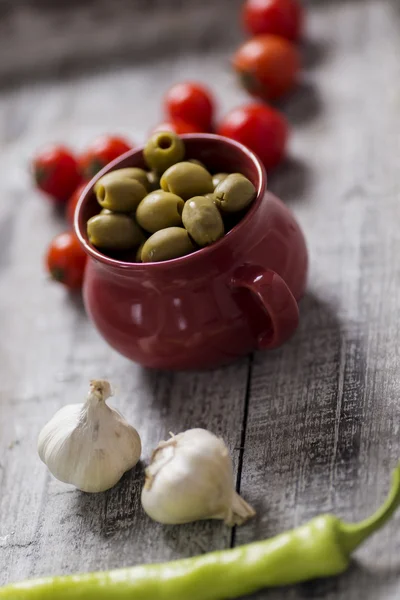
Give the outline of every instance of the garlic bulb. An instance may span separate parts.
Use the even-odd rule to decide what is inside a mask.
[[[119,412],[106,404],[107,398],[111,396],[110,384],[105,380],[90,381],[90,389],[85,403],[68,405],[58,411],[44,427],[39,435],[38,446],[39,456],[56,478],[66,483],[71,483],[84,492],[102,492],[115,485],[126,471],[130,469],[138,462],[141,452],[141,441],[138,433],[124,418]]]
[[[232,462],[226,446],[223,441],[205,429],[191,429],[168,440],[160,442],[152,456],[151,462],[146,471],[146,479],[141,498],[143,508],[152,519],[164,524],[179,524],[206,519],[222,519],[229,526],[240,525],[256,513],[236,492],[234,486]]]

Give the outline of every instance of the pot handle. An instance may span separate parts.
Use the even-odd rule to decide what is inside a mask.
[[[232,288],[246,288],[255,296],[270,319],[271,325],[266,331],[265,323],[259,325],[260,332],[257,339],[259,349],[271,349],[280,346],[292,336],[299,324],[299,310],[297,302],[284,280],[274,271],[253,265],[243,265],[234,272],[231,282]],[[247,310],[252,311],[250,301]]]

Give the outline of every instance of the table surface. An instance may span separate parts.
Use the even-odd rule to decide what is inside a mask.
[[[0,374],[0,583],[29,577],[115,567],[176,558],[264,538],[304,522],[318,514],[331,511],[350,520],[362,519],[377,507],[387,491],[391,471],[400,457],[400,356],[398,347],[400,320],[400,184],[399,167],[400,145],[400,11],[398,0],[309,1],[308,39],[304,46],[305,70],[299,90],[282,106],[294,126],[288,162],[270,176],[269,185],[295,213],[307,236],[311,259],[309,289],[301,305],[301,324],[294,338],[281,349],[248,357],[229,367],[207,373],[169,373],[144,370],[119,356],[104,343],[87,319],[80,301],[47,280],[42,264],[45,247],[54,234],[64,228],[62,220],[33,188],[26,168],[32,153],[46,141],[62,140],[79,149],[103,130],[127,134],[139,142],[160,118],[160,97],[171,80],[194,77],[214,86],[222,112],[246,99],[226,65],[241,36],[234,27],[214,45],[209,36],[201,40],[203,52],[189,45],[143,61],[126,62],[113,70],[101,65],[63,77],[32,77],[21,85],[3,86],[0,95]],[[256,519],[233,531],[216,521],[164,528],[145,517],[139,503],[144,465],[128,473],[114,489],[99,495],[84,494],[55,480],[36,456],[36,441],[41,427],[63,404],[83,401],[90,378],[108,378],[117,389],[114,403],[141,432],[144,463],[159,440],[190,427],[204,427],[224,437],[233,455],[238,489],[257,510]],[[257,598],[279,599],[322,598],[326,600],[393,600],[400,596],[400,513],[394,521],[364,546],[347,574],[339,578],[258,594]],[[233,14],[231,2],[202,4],[204,15],[212,10]],[[184,14],[189,23],[198,18],[199,7],[190,2]]]

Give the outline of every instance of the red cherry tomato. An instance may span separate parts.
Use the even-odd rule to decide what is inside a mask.
[[[234,56],[233,65],[240,77],[242,83],[249,93],[255,96],[271,100],[276,100],[289,92],[294,88],[300,69],[300,56],[296,47],[288,41],[275,35],[260,35],[250,40],[241,46]]]
[[[172,119],[156,126],[151,132],[152,133],[163,131],[170,131],[174,132],[178,135],[194,133],[203,133],[203,129],[197,125],[184,121],[181,119]]]
[[[210,91],[202,85],[194,82],[183,82],[173,85],[167,92],[164,99],[165,112],[169,118],[181,120],[198,125],[203,132],[210,131],[212,127],[214,108],[214,102]]]
[[[276,110],[268,106],[255,103],[237,108],[231,111],[225,118],[220,125],[217,131],[218,134],[235,140],[241,143],[257,154],[267,170],[278,165],[284,157],[288,138],[288,123],[284,116]]]
[[[57,145],[50,145],[38,154],[33,161],[33,173],[37,186],[54,200],[61,203],[66,202],[80,181],[80,176],[78,171],[77,162],[73,155],[67,148]]]
[[[79,242],[76,236],[73,232],[65,232],[56,236],[51,242],[46,255],[46,267],[52,278],[71,289],[77,289],[81,287],[83,282],[83,278],[86,261],[86,255]]]
[[[244,27],[251,35],[268,34],[272,34],[277,35],[292,41],[297,41],[300,37],[302,33],[304,20],[304,15],[303,8],[299,0],[247,0],[243,6],[242,15],[242,19]]]
[[[132,148],[132,145],[122,138],[108,135],[103,135],[94,140],[79,158],[79,168],[83,178],[89,180],[105,166],[110,162]]]
[[[66,218],[69,224],[73,226],[75,210],[77,204],[79,200],[81,195],[87,184],[87,182],[84,182],[77,187],[72,195],[68,201],[66,209]]]

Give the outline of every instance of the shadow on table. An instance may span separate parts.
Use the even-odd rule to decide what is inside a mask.
[[[311,70],[323,64],[330,51],[331,44],[329,40],[305,37],[300,46],[303,68],[307,70]]]
[[[265,590],[257,594],[247,596],[242,600],[337,600],[341,599],[346,600],[360,599],[365,600],[378,600],[382,598],[397,598],[396,589],[400,575],[400,565],[390,570],[378,569],[371,571],[360,563],[353,561],[350,565],[349,570],[340,576],[308,582],[296,586],[284,587],[271,590]]]
[[[354,520],[351,508],[355,503],[354,484],[360,479],[359,470],[366,457],[360,454],[362,430],[369,424],[365,417],[365,386],[367,363],[363,328],[354,323],[342,321],[334,302],[327,302],[311,290],[301,303],[301,322],[297,334],[285,346],[270,353],[257,353],[254,358],[252,373],[252,388],[247,431],[248,456],[244,453],[242,480],[242,490],[257,511],[257,517],[237,531],[236,542],[240,544],[271,537],[299,523],[304,523],[318,514],[334,512],[345,519]],[[250,598],[262,600],[320,600],[397,598],[400,575],[400,560],[388,570],[381,569],[370,561],[370,566],[352,562],[348,572],[338,577],[320,580],[280,589],[265,591]],[[366,493],[361,499],[357,511],[368,514],[371,507]],[[250,451],[253,444],[257,451]]]
[[[288,157],[279,167],[267,174],[267,186],[270,191],[281,199],[285,204],[294,206],[301,203],[308,202],[310,198],[309,192],[312,181],[312,171],[306,161],[296,157]]]
[[[83,298],[82,292],[79,288],[79,290],[69,290],[66,296],[65,302],[74,309],[79,320],[86,322],[88,318],[85,308]]]
[[[377,568],[373,570],[370,570],[360,562],[352,561],[347,572],[338,577],[301,584],[297,589],[296,593],[292,596],[293,600],[298,598],[303,600],[321,599],[325,600],[350,597],[349,592],[358,590],[359,595],[358,597],[364,600],[377,600],[380,598],[396,597],[384,594],[390,590],[394,585],[398,585],[398,581],[400,577],[400,562],[390,570]]]
[[[295,90],[279,107],[286,115],[292,127],[299,126],[306,124],[320,116],[323,111],[323,105],[319,88],[314,82],[306,79],[300,81]]]
[[[355,325],[341,322],[334,301],[326,301],[310,290],[301,302],[301,315],[299,329],[293,338],[282,347],[274,351],[255,354],[251,374],[251,392],[246,438],[249,450],[244,452],[241,490],[249,494],[258,515],[242,530],[238,530],[237,540],[241,543],[270,537],[298,523],[304,523],[318,514],[340,510],[337,504],[337,498],[349,498],[349,484],[359,479],[361,436],[364,425],[365,382],[367,364],[362,331]],[[268,486],[274,486],[272,498]]]
[[[348,384],[353,391],[362,378],[365,360],[362,339],[349,334],[345,325],[341,323],[334,305],[323,300],[315,292],[309,292],[302,301],[300,327],[294,338],[283,347],[272,352],[257,353],[254,358],[252,373],[259,372],[253,382],[255,395],[262,393],[268,402],[274,390],[273,373],[293,392],[294,385],[301,372],[301,384],[308,387],[303,399],[313,402],[325,397],[322,415],[311,435],[306,436],[294,459],[306,464],[311,480],[332,461],[331,449],[327,443],[333,427],[331,416],[338,414],[345,435],[338,433],[336,452],[340,460],[340,468],[346,471],[345,485],[349,477],[356,478],[359,461],[361,419],[353,418],[346,425],[346,408],[339,403],[340,395],[345,396]],[[115,488],[96,497],[81,493],[76,502],[77,509],[85,521],[85,529],[94,531],[100,539],[114,539],[123,549],[126,562],[140,562],[137,555],[130,555],[131,544],[130,535],[150,536],[160,549],[153,560],[163,560],[163,553],[177,557],[209,551],[216,543],[222,546],[229,544],[226,529],[220,522],[200,522],[177,527],[162,527],[152,522],[144,515],[140,505],[140,493],[143,482],[143,463],[122,478]],[[360,589],[364,600],[374,600],[396,581],[397,568],[386,573],[369,571],[361,565],[353,563],[348,573],[338,577],[281,589],[265,591],[251,598],[274,600],[302,600],[347,598],[346,591]],[[282,530],[282,524],[271,509],[267,496],[259,486],[254,506],[259,515],[241,529],[240,543],[267,538]],[[301,503],[309,501],[308,511],[317,514],[323,504],[318,492],[314,498],[300,498]],[[361,372],[356,378],[351,371],[349,382],[346,360],[358,360]],[[165,373],[161,377],[170,383],[181,374]],[[144,379],[150,387],[155,373],[144,371]],[[295,418],[301,420],[303,410],[309,410],[300,403],[296,405],[301,414]],[[214,372],[214,377],[224,378],[225,368]],[[209,373],[201,373],[198,380],[207,380]],[[265,367],[266,379],[260,380],[260,372]],[[161,395],[159,399],[161,409],[164,402]],[[167,384],[166,393],[170,395],[171,391]],[[167,405],[171,399],[165,398]],[[185,381],[188,375],[182,374]]]

